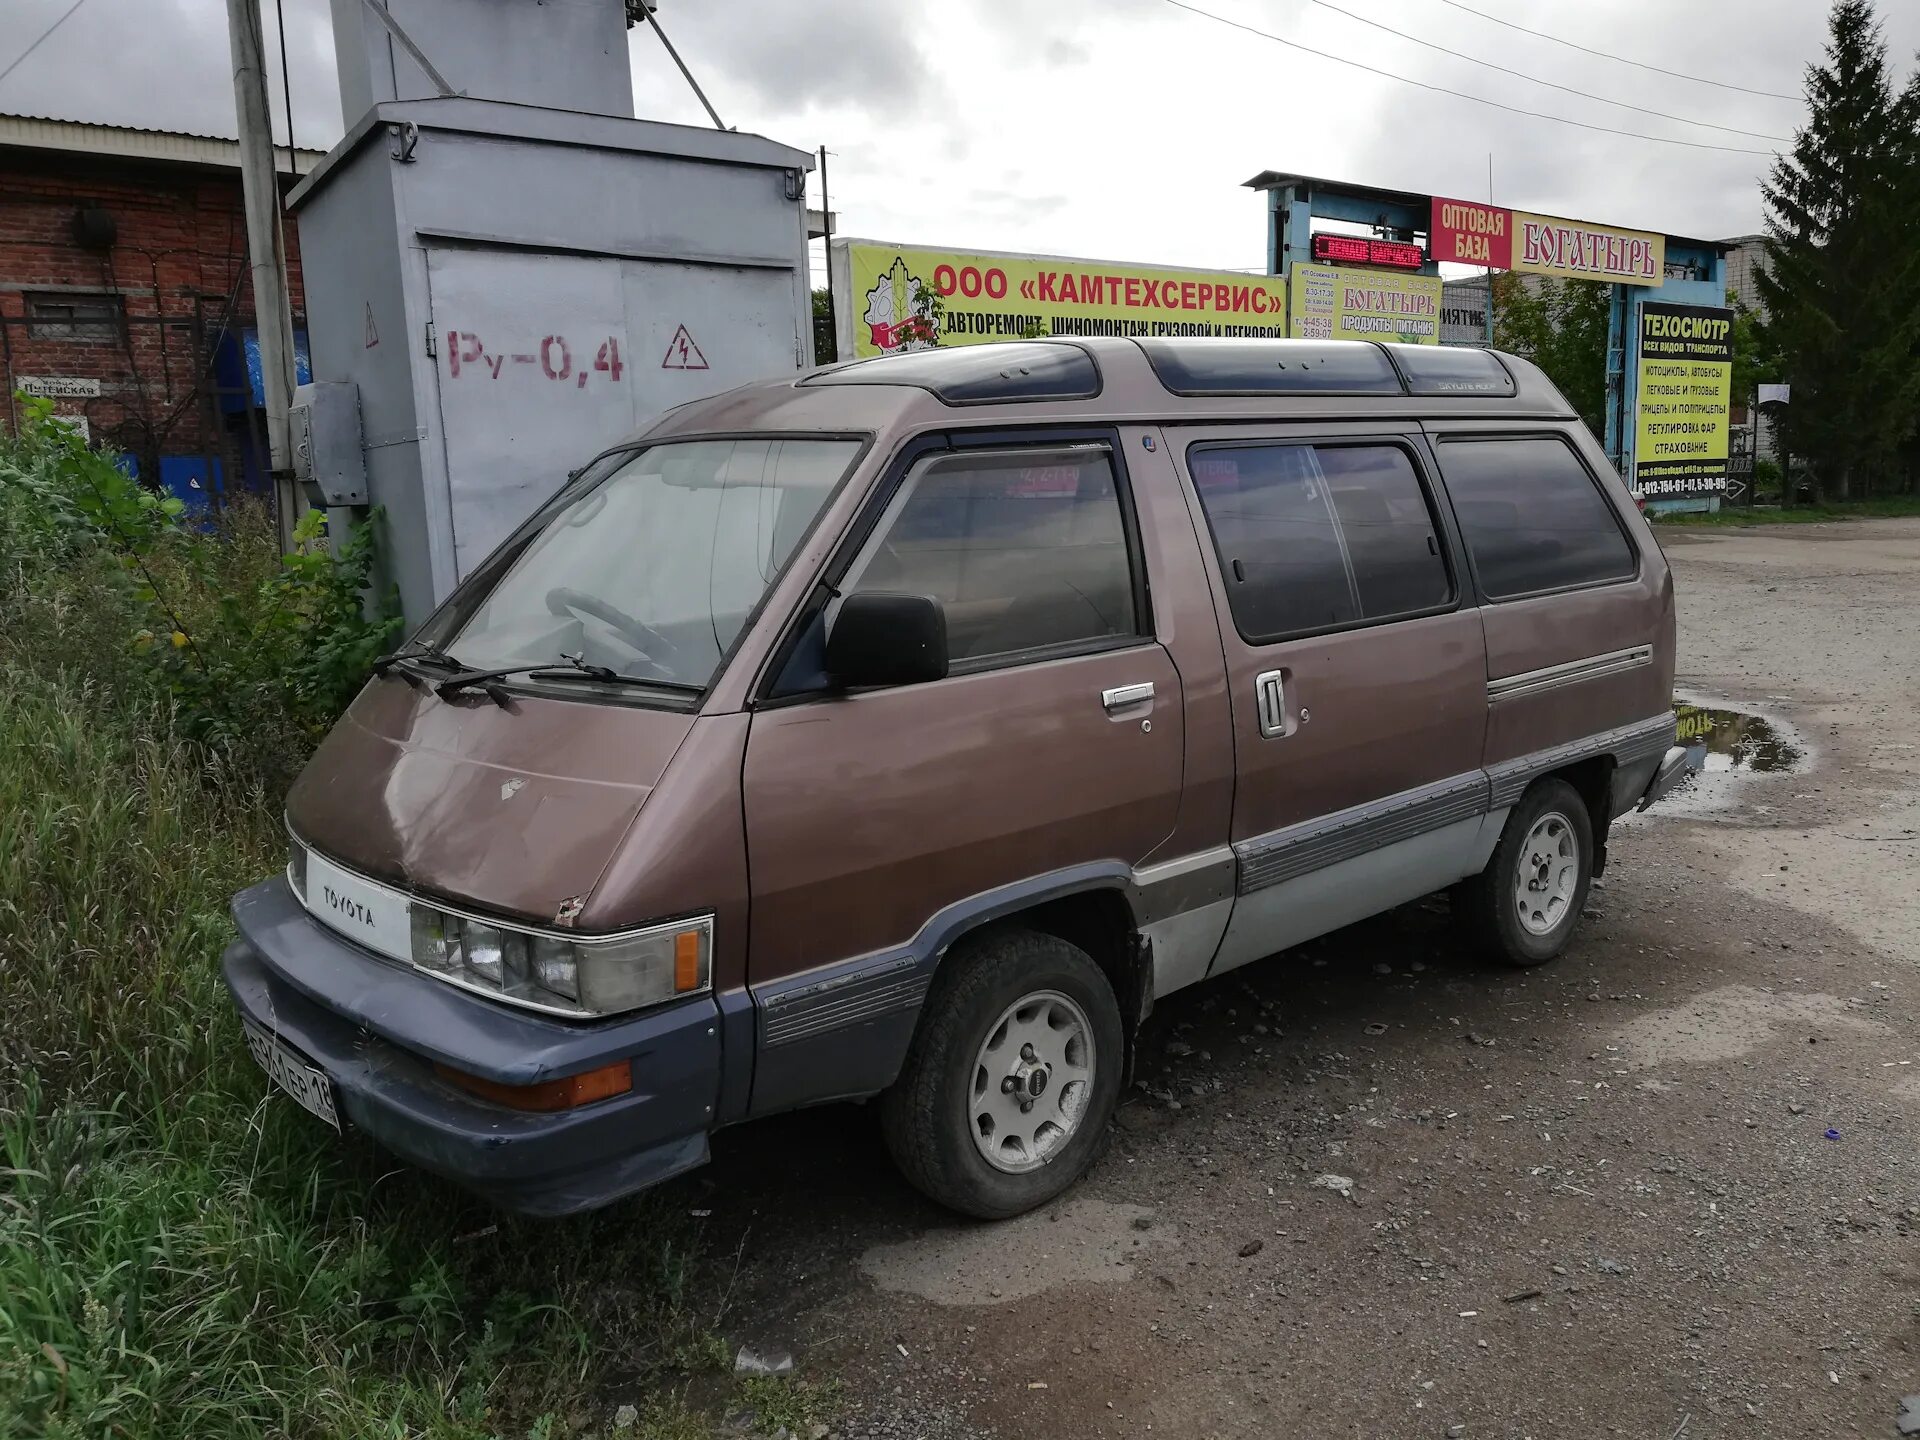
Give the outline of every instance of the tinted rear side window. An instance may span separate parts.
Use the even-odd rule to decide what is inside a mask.
[[[1450,602],[1454,590],[1427,498],[1407,452],[1391,445],[1326,446],[1280,445],[1197,447],[1189,454],[1190,471],[1213,535],[1237,630],[1249,641],[1266,641],[1435,609]]]
[[[1458,520],[1485,594],[1496,599],[1628,578],[1635,573],[1636,559],[1614,512],[1585,466],[1563,440],[1553,437],[1445,441],[1440,448],[1441,465]]]

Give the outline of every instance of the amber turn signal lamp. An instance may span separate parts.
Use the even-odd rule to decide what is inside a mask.
[[[526,1111],[551,1112],[574,1108],[629,1092],[632,1088],[631,1061],[624,1060],[586,1072],[525,1086],[503,1084],[438,1064],[433,1067],[440,1077],[469,1092],[507,1107]]]
[[[676,993],[684,993],[696,990],[702,987],[701,962],[702,936],[698,930],[688,930],[677,933],[674,942],[674,981]]]

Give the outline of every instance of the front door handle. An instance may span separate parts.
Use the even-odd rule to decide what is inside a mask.
[[[1102,695],[1103,706],[1107,712],[1111,713],[1127,706],[1154,699],[1155,689],[1152,681],[1104,689]]]

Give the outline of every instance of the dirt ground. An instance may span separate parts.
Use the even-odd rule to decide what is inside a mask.
[[[1050,1209],[999,1227],[956,1223],[894,1177],[866,1111],[836,1106],[724,1134],[712,1166],[669,1191],[710,1214],[712,1253],[740,1257],[732,1307],[740,1338],[791,1346],[803,1374],[841,1376],[844,1437],[1558,1437],[1893,1436],[1900,1397],[1920,1391],[1920,652],[1920,521],[1662,533],[1680,585],[1680,682],[1685,693],[1769,714],[1808,752],[1804,770],[1723,783],[1618,831],[1586,925],[1560,963],[1530,974],[1489,969],[1454,948],[1441,903],[1418,905],[1175,996],[1156,1012],[1109,1153],[1087,1181]]]

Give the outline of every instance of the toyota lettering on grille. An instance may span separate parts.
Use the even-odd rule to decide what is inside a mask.
[[[340,894],[330,886],[322,884],[323,899],[331,910],[370,929],[374,928],[375,922],[370,910],[365,904]]]

